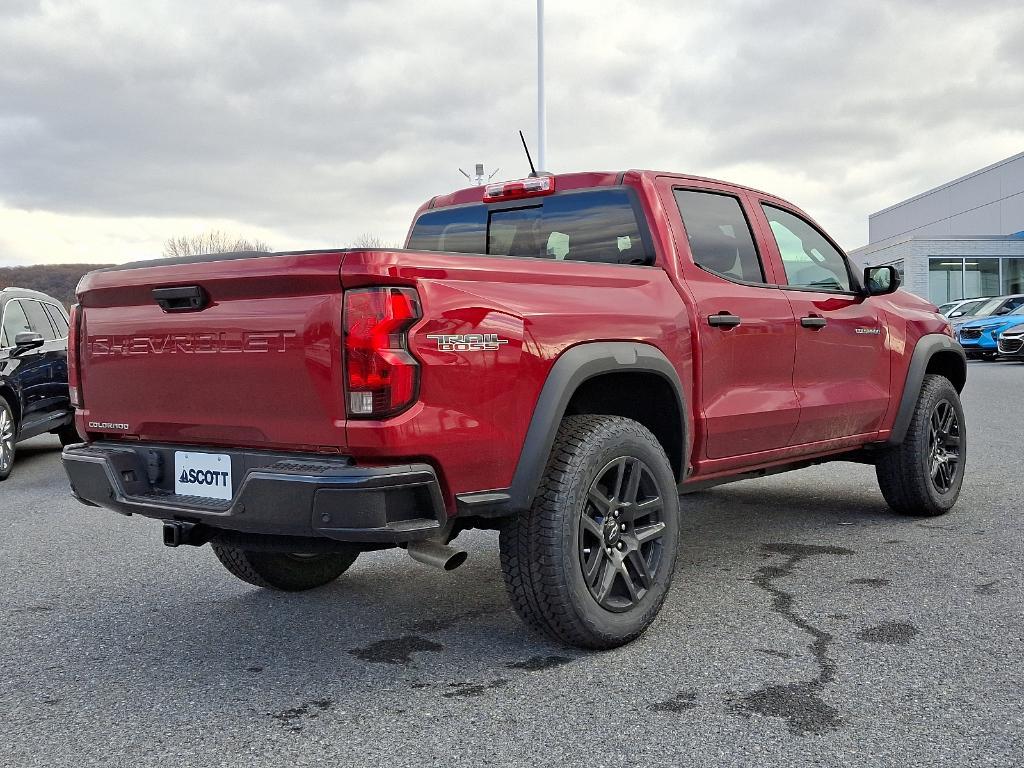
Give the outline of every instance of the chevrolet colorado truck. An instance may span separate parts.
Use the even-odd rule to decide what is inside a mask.
[[[450,569],[466,557],[450,543],[465,528],[497,529],[506,591],[525,622],[561,642],[589,648],[611,648],[636,638],[656,618],[677,563],[681,492],[836,460],[873,464],[884,499],[897,514],[938,516],[955,505],[964,475],[967,439],[959,393],[966,383],[966,356],[935,306],[898,289],[900,275],[889,265],[857,271],[836,243],[801,210],[781,199],[743,186],[667,172],[547,174],[434,197],[417,211],[404,248],[233,253],[135,263],[89,273],[80,283],[71,325],[70,384],[82,443],[66,447],[62,457],[74,495],[84,503],[161,521],[165,545],[210,545],[228,571],[252,585],[285,590],[307,590],[335,580],[365,551],[400,546],[417,560]]]

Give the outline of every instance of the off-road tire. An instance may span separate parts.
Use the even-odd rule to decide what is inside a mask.
[[[876,462],[876,473],[880,489],[888,505],[899,514],[927,517],[942,515],[950,510],[958,499],[963,481],[967,451],[967,436],[963,410],[957,390],[949,380],[940,375],[927,375],[924,379],[916,406],[906,435],[902,443],[889,449]],[[931,417],[941,403],[949,403],[957,420],[959,443],[959,458],[948,490],[944,491],[937,487],[932,475],[932,451]]]
[[[255,586],[285,591],[304,591],[323,586],[335,580],[355,562],[359,553],[355,548],[348,552],[307,555],[294,555],[285,553],[247,550],[215,542],[211,545],[217,557],[227,570],[239,579]]]
[[[16,448],[17,424],[13,412],[5,398],[0,397],[0,441],[2,441],[4,432],[10,433],[7,443],[7,458],[5,466],[3,454],[0,454],[0,482],[6,480],[11,474],[15,458]],[[0,442],[0,452],[5,451],[4,444]]]
[[[594,649],[614,648],[634,640],[654,621],[667,595],[675,565],[679,532],[679,501],[675,478],[665,451],[650,431],[633,420],[616,416],[574,415],[562,421],[540,485],[531,508],[508,521],[500,533],[500,552],[504,579],[511,602],[524,622],[552,639],[575,646]],[[643,462],[662,502],[660,517],[664,523],[659,560],[649,587],[630,609],[615,612],[602,606],[583,577],[581,518],[588,508],[588,494],[600,475],[620,457]]]

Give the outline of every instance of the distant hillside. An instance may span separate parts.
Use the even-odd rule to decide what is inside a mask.
[[[40,291],[60,300],[69,308],[75,301],[74,291],[79,280],[86,272],[112,265],[104,264],[45,264],[40,265],[13,267],[0,267],[0,289],[12,286]]]

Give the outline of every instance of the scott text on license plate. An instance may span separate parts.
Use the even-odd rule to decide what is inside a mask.
[[[175,493],[179,495],[195,496],[228,500],[232,498],[231,463],[229,455],[175,451]]]

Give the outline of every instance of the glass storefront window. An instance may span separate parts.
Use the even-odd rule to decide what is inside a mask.
[[[1011,294],[1024,293],[1024,258],[1005,258],[1003,261],[1002,294]]]
[[[963,298],[974,298],[1000,295],[1000,258],[972,258],[965,258]]]
[[[959,258],[932,258],[929,262],[929,299],[936,304],[942,304],[963,298],[964,260]]]

